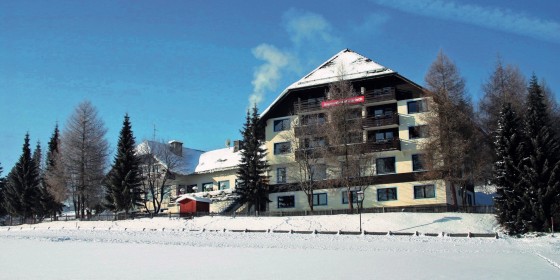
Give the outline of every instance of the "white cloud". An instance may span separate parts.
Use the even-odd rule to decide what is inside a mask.
[[[258,105],[261,103],[264,98],[265,93],[276,89],[279,81],[282,76],[282,72],[289,64],[294,62],[294,59],[289,52],[284,52],[271,45],[265,44],[261,44],[251,50],[253,54],[257,59],[264,61],[264,64],[258,67],[254,73],[252,84],[253,86],[253,92],[249,98],[249,106]]]
[[[264,99],[266,93],[278,90],[278,84],[286,73],[291,72],[299,73],[301,70],[300,61],[305,60],[307,65],[317,54],[325,51],[329,51],[333,48],[341,48],[341,40],[337,37],[333,35],[331,24],[321,15],[292,9],[286,12],[283,17],[285,29],[289,36],[291,43],[286,49],[281,49],[275,46],[269,44],[263,43],[259,45],[252,50],[254,57],[265,62],[255,70],[252,83],[253,87],[253,91],[249,98],[249,106],[251,107],[255,104],[259,105]]]
[[[318,40],[324,43],[335,43],[340,41],[339,39],[332,35],[332,28],[329,22],[321,15],[292,9],[288,11],[284,14],[284,18],[286,29],[289,34],[292,41],[296,47],[301,46],[308,42],[313,42]]]
[[[510,33],[527,36],[537,39],[556,43],[560,43],[560,23],[556,21],[543,19],[512,11],[508,9],[493,7],[487,7],[465,4],[460,4],[453,1],[433,0],[419,1],[421,0],[370,0],[374,3],[409,13],[449,20],[470,24]]]
[[[390,15],[383,13],[369,13],[363,20],[363,21],[353,25],[353,29],[357,36],[362,36],[381,33],[381,29],[383,25],[387,23],[390,19]]]

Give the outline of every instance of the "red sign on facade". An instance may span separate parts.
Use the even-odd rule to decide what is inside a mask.
[[[355,96],[357,97],[352,97],[343,99],[335,100],[322,101],[321,103],[321,107],[323,108],[327,108],[337,106],[344,104],[348,104],[352,105],[353,104],[364,103],[365,101],[365,97],[363,96]]]

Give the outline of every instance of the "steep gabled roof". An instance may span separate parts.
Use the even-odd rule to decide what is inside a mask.
[[[394,72],[394,71],[383,66],[349,49],[344,49],[305,76],[301,79],[290,86],[289,89],[311,86],[321,84],[326,84],[334,82],[342,75],[344,79],[349,80]]]
[[[186,175],[193,173],[199,162],[200,156],[205,152],[203,151],[182,147],[182,156],[177,155],[169,151],[170,147],[169,144],[153,141],[144,141],[136,147],[136,151],[138,155],[145,155],[150,153],[153,154],[158,162],[165,166],[165,160],[158,158],[159,155],[171,157],[170,162],[173,162],[175,166],[169,171],[176,173]],[[162,153],[165,149],[166,153]]]
[[[169,150],[170,148],[169,144],[152,141],[144,141],[136,147],[137,154],[142,155],[153,153],[157,160],[163,165],[166,165],[163,159],[158,158],[158,154],[162,154],[163,149],[166,149],[165,156],[171,157],[170,161],[176,165],[170,171],[183,175],[197,174],[236,169],[241,159],[241,155],[239,151],[234,151],[233,147],[219,149],[206,152],[189,148],[182,147],[182,156],[174,154]]]
[[[339,79],[342,74],[345,80],[351,80],[387,74],[396,72],[377,63],[368,58],[357,53],[349,49],[344,49],[335,55],[305,76],[285,89],[261,114],[263,116],[280,100],[291,90],[294,89],[312,86],[331,83]]]

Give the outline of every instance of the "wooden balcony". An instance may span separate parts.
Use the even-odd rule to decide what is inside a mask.
[[[303,101],[299,102],[295,102],[294,105],[294,111],[298,113],[305,113],[309,112],[318,111],[322,109],[321,104],[321,102],[314,101],[310,102],[306,101]]]
[[[388,151],[395,150],[401,150],[400,139],[396,138],[391,140],[381,141],[373,142],[375,141],[370,141],[361,143],[351,144],[347,146],[349,154],[356,153],[368,153]],[[327,153],[330,155],[341,156],[345,154],[347,150],[342,147],[329,147],[326,149],[323,148],[317,149],[310,148],[306,149],[299,149],[295,151],[296,161],[305,157],[312,158],[317,158],[324,157]]]
[[[367,152],[378,152],[394,150],[401,150],[401,143],[400,139],[396,138],[394,139],[382,141],[368,141],[362,145],[367,146],[364,150]]]
[[[380,89],[376,89],[368,91],[365,92],[365,104],[374,103],[388,101],[396,101],[396,91],[394,87],[385,87],[387,88]]]
[[[399,115],[396,113],[392,113],[394,114],[374,117],[368,117],[364,118],[362,122],[362,126],[365,128],[370,128],[383,127],[395,125],[399,126]]]
[[[294,129],[295,137],[309,136],[312,135],[316,136],[320,136],[325,134],[325,125],[324,123],[322,124],[301,125],[299,125],[295,126]]]

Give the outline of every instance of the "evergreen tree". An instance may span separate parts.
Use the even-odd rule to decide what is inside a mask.
[[[521,122],[509,102],[502,106],[499,117],[497,127],[495,134],[496,139],[494,144],[495,150],[495,159],[493,168],[494,176],[493,182],[497,188],[497,194],[495,198],[495,204],[497,220],[508,233],[513,234],[520,231],[521,226],[518,222],[518,215],[523,205],[523,200],[524,190],[520,184],[521,176],[519,170],[524,154],[521,146],[523,139],[521,131]]]
[[[263,147],[264,135],[264,130],[261,125],[259,116],[256,105],[252,110],[252,114],[248,109],[245,123],[242,132],[243,140],[241,144],[241,159],[238,172],[238,184],[236,188],[236,192],[239,196],[239,203],[248,203],[248,212],[253,206],[257,212],[266,210],[266,203],[270,202],[268,198],[268,179],[265,173],[269,167],[266,161],[266,151]]]
[[[558,211],[560,191],[560,148],[559,143],[551,127],[550,117],[546,105],[542,89],[538,82],[537,78],[534,74],[530,81],[528,92],[528,110],[525,119],[525,128],[527,157],[523,161],[523,166],[521,177],[521,182],[526,189],[526,193],[525,198],[528,200],[525,211],[521,214],[526,217],[530,211],[532,214],[530,219],[523,219],[524,231],[544,231],[549,229],[551,225],[550,220],[554,215],[559,216]]]
[[[141,206],[140,188],[141,184],[141,180],[139,168],[139,159],[135,153],[135,142],[128,114],[126,114],[124,118],[123,126],[121,130],[117,147],[117,151],[112,168],[108,175],[106,187],[106,207],[114,212],[123,210],[127,213],[135,206]]]
[[[45,198],[45,202],[48,215],[49,215],[56,219],[56,215],[61,213],[64,205],[63,202],[67,199],[66,180],[64,177],[64,169],[62,159],[60,152],[60,143],[58,126],[57,124],[48,144],[48,150],[46,156],[45,164],[44,181],[43,179],[44,190],[49,194],[52,199],[48,199],[47,194],[43,192],[43,197]]]
[[[4,201],[4,197],[5,181],[5,177],[2,177],[3,168],[0,163],[0,217],[6,214],[6,212],[3,201]]]
[[[8,212],[13,215],[21,217],[25,219],[34,217],[36,207],[35,203],[38,201],[40,180],[37,165],[31,154],[31,150],[29,146],[29,134],[26,134],[20,158],[10,173],[6,185],[4,200],[4,204]]]
[[[39,177],[39,182],[37,194],[35,202],[33,203],[34,207],[34,212],[37,218],[41,220],[49,213],[48,206],[49,202],[51,199],[50,195],[47,193],[44,184],[44,174],[42,168],[42,149],[39,141],[38,141],[32,157],[36,165],[38,171]]]

